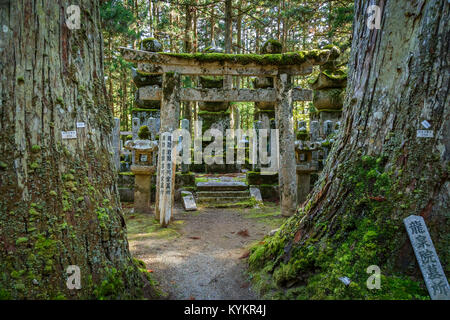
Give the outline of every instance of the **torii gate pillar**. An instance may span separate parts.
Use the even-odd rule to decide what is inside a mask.
[[[160,121],[160,134],[159,147],[162,151],[162,133],[167,132],[172,132],[179,128],[180,110],[180,99],[181,77],[178,72],[169,72],[163,74],[162,91],[161,116]],[[161,163],[160,159],[158,159],[157,170],[156,188],[155,209],[155,219],[160,220],[159,202],[160,200],[160,185]],[[174,188],[174,179],[172,179],[172,191]],[[171,201],[173,206],[173,198]]]
[[[280,153],[279,170],[279,184],[280,194],[281,214],[284,216],[291,216],[295,213],[297,204],[297,191],[296,170],[295,147],[293,120],[293,110],[292,89],[291,76],[285,73],[280,73],[275,78],[275,84],[277,92],[277,97],[275,111],[276,126],[279,131],[279,149]]]

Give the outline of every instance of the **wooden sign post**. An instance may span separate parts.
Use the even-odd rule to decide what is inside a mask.
[[[173,149],[172,133],[168,132],[164,132],[161,136],[161,144],[159,156],[159,160],[161,165],[159,179],[159,201],[160,223],[164,227],[168,225],[172,217],[172,208],[174,196],[175,165],[175,159]]]

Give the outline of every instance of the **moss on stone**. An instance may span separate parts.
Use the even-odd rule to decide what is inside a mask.
[[[281,54],[282,52],[283,47],[281,42],[277,40],[273,39],[268,39],[263,45],[261,49],[261,53],[266,54]]]
[[[151,37],[150,37],[142,40],[141,39],[140,46],[141,50],[143,50],[153,52],[159,52],[163,50],[161,43],[155,38]]]
[[[248,171],[246,174],[246,178],[249,185],[258,185],[271,184],[269,185],[276,184],[278,181],[278,174],[270,175],[263,175],[259,172],[252,171]]]
[[[210,89],[213,88],[222,88],[223,86],[223,77],[206,76],[202,76],[200,77],[199,78],[201,87]]]
[[[138,137],[141,139],[150,139],[150,136],[151,134],[149,129],[148,126],[145,125],[140,127],[138,133]]]
[[[225,63],[223,62],[238,63],[244,65],[250,64],[265,65],[296,65],[304,63],[310,60],[318,62],[326,57],[330,54],[330,50],[312,50],[310,51],[306,51],[290,52],[282,54],[235,54],[213,53],[195,53],[191,54],[187,53],[161,53],[161,54],[177,58],[189,60],[194,60],[200,62],[214,62]]]
[[[131,109],[132,113],[139,112],[160,112],[160,109],[143,108],[133,108]]]
[[[198,114],[198,116],[206,116],[221,117],[225,117],[230,116],[231,112],[229,111],[199,111]]]
[[[305,131],[298,131],[297,130],[296,135],[297,140],[303,140],[301,141],[307,140],[308,136],[308,133]]]
[[[330,54],[329,60],[335,60],[340,56],[341,52],[340,48],[332,44],[331,44],[324,46],[323,49],[330,50],[331,53]]]
[[[130,171],[131,172],[119,172],[119,175],[132,176],[134,176],[134,173]]]

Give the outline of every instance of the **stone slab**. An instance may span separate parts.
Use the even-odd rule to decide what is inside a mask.
[[[197,209],[195,199],[191,192],[183,191],[182,192],[183,206],[186,211],[196,211]]]
[[[248,188],[247,184],[244,182],[198,182],[197,185],[197,189],[200,191],[212,191],[227,190],[232,191],[247,190]]]
[[[250,194],[256,201],[261,202],[263,201],[261,193],[259,189],[255,187],[250,187]]]

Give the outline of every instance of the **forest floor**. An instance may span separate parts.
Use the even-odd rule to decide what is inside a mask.
[[[261,209],[250,208],[244,209],[219,209],[201,208],[197,211],[186,212],[180,207],[175,208],[174,220],[168,228],[161,228],[156,220],[152,216],[134,213],[130,206],[124,208],[127,224],[129,244],[133,257],[142,260],[146,263],[147,269],[151,271],[154,279],[158,281],[160,289],[167,294],[167,299],[188,299],[207,300],[226,299],[237,300],[258,299],[257,294],[252,290],[246,270],[246,258],[252,245],[261,241],[270,231],[279,227],[285,221],[280,215],[279,206],[272,203],[266,203]]]

